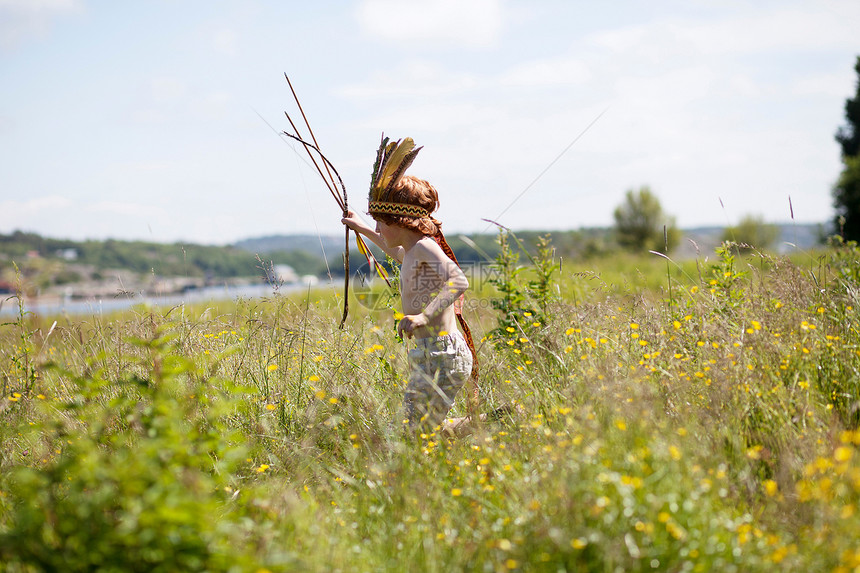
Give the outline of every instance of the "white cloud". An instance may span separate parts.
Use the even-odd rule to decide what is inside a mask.
[[[405,42],[411,44],[443,44],[447,47],[473,46],[482,47],[495,45],[499,41],[503,25],[502,11],[499,0],[439,0],[419,2],[407,2],[400,0],[363,0],[357,11],[357,18],[364,32],[371,37],[393,42]]]
[[[234,98],[230,92],[221,90],[209,91],[190,85],[185,80],[168,76],[163,76],[149,80],[141,102],[130,110],[129,115],[133,122],[145,124],[171,124],[193,118],[204,120],[222,119],[227,115]]]
[[[159,77],[150,81],[150,93],[153,100],[159,103],[176,101],[182,98],[187,92],[187,87],[185,82],[177,78],[169,77]]]
[[[0,232],[10,232],[14,230],[34,230],[46,236],[76,239],[82,239],[94,237],[139,238],[150,236],[150,227],[182,229],[184,225],[166,208],[158,205],[129,201],[100,201],[92,203],[77,201],[58,195],[50,195],[25,201],[12,200],[0,202]]]
[[[386,109],[378,115],[365,118],[360,125],[367,128],[378,129],[381,125],[395,137],[402,137],[395,132],[402,130],[432,132],[456,132],[470,126],[480,126],[498,120],[501,110],[491,105],[482,105],[466,101],[460,100],[451,102],[444,101],[420,103],[415,102],[411,105]]]
[[[527,86],[532,87],[562,84],[583,84],[593,77],[593,73],[587,64],[580,58],[555,58],[557,59],[536,60],[515,66],[504,73],[500,79],[501,85],[514,86]]]
[[[587,42],[610,52],[653,62],[664,61],[668,58],[713,56],[734,54],[747,56],[757,53],[791,50],[810,50],[817,51],[842,47],[855,47],[857,43],[856,23],[860,20],[860,2],[831,2],[831,10],[823,10],[819,7],[780,7],[771,10],[757,9],[742,16],[728,11],[721,17],[701,17],[697,18],[667,17],[640,24],[595,32],[586,38]]]
[[[65,11],[79,7],[81,3],[76,0],[0,0],[0,10],[7,10],[12,13],[51,14],[60,11]]]
[[[71,200],[65,197],[57,195],[48,196],[31,199],[27,201],[9,200],[0,203],[0,213],[2,213],[14,216],[16,213],[22,215],[37,214],[45,210],[58,209],[62,209],[66,208],[72,204]]]
[[[118,162],[114,164],[116,171],[120,173],[129,173],[136,177],[148,173],[152,173],[165,174],[177,168],[179,162],[171,160],[152,160],[148,161],[138,161]]]
[[[399,97],[428,97],[451,96],[474,88],[479,84],[479,80],[471,75],[453,72],[435,62],[414,60],[391,69],[385,68],[376,71],[362,83],[344,87],[340,91],[342,96],[354,99],[369,99]]]
[[[674,33],[696,47],[703,54],[733,53],[751,53],[767,51],[804,49],[819,50],[836,47],[857,45],[857,23],[860,19],[860,4],[855,3],[831,3],[833,10],[823,10],[819,7],[781,8],[774,10],[761,10],[745,17],[733,17],[721,20],[700,22],[676,22]]]
[[[585,38],[586,42],[613,52],[620,53],[639,53],[638,50],[642,45],[647,44],[651,26],[643,24],[607,30],[603,30],[590,34]]]
[[[238,40],[236,32],[230,29],[221,29],[214,33],[212,37],[213,46],[216,51],[225,55],[231,56],[235,56],[237,52]]]
[[[134,109],[130,112],[129,117],[134,123],[147,124],[163,124],[168,122],[168,118],[166,114],[160,111],[149,108],[144,109]]]
[[[29,38],[46,36],[50,29],[52,21],[61,16],[79,11],[82,7],[80,0],[0,0],[0,50],[4,51],[12,49]]]
[[[804,77],[798,80],[792,87],[793,94],[803,96],[814,96],[821,95],[839,98],[847,98],[851,96],[854,88],[854,79],[847,68],[845,73],[817,74]]]
[[[44,229],[45,221],[60,217],[66,213],[73,206],[73,202],[68,198],[57,195],[50,195],[25,201],[13,200],[0,201],[0,229],[11,231],[15,229],[27,230],[35,228]],[[44,232],[50,235],[50,230]]]
[[[217,120],[222,119],[227,116],[233,103],[233,95],[225,91],[219,91],[202,94],[200,94],[199,99],[192,109],[196,117],[205,120]]]
[[[7,132],[11,132],[14,128],[16,124],[15,120],[8,116],[4,115],[0,115],[0,134]]]
[[[102,213],[114,215],[131,216],[136,218],[143,217],[162,217],[167,214],[165,209],[151,204],[144,204],[132,202],[112,201],[102,201],[86,206],[84,210],[88,212]]]

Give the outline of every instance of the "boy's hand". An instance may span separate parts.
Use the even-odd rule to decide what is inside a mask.
[[[354,212],[349,210],[347,216],[342,218],[342,223],[351,229],[357,231],[367,226],[364,223]]]
[[[417,328],[425,326],[429,323],[428,317],[422,313],[415,315],[407,315],[402,319],[400,321],[397,326],[397,332],[401,337],[410,338],[413,336],[413,331]]]

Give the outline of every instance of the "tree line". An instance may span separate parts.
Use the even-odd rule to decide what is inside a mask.
[[[63,262],[68,266],[90,266],[97,272],[112,269],[121,269],[139,273],[149,273],[161,276],[211,277],[220,278],[249,277],[262,275],[259,262],[253,253],[231,246],[212,246],[180,243],[166,244],[138,241],[124,241],[109,239],[102,241],[91,240],[77,241],[44,237],[35,233],[16,231],[10,234],[0,234],[0,271],[9,270],[14,262],[19,268],[32,259]],[[290,252],[267,253],[267,262],[290,265],[300,274],[320,274],[325,268],[324,262],[317,257],[302,251]]]

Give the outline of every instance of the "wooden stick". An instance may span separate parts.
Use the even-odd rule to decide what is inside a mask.
[[[297,104],[298,108],[309,131],[313,142],[319,149],[319,145],[316,139],[312,129],[307,119],[296,93],[286,73],[284,74],[285,78]],[[331,174],[326,166],[326,170],[333,185],[334,184],[334,180]],[[344,204],[346,204],[346,200],[344,199]]]
[[[350,268],[349,257],[349,232],[350,230],[348,226],[345,226],[345,240],[344,263],[345,276],[344,285],[344,304],[342,318],[338,329],[343,329],[348,314],[349,300],[349,272]],[[344,216],[347,216],[347,211],[344,211]]]
[[[328,173],[329,168],[333,171],[340,185],[343,192],[343,202],[339,200],[338,196],[332,193],[341,208],[344,217],[348,216],[348,208],[346,202],[347,197],[345,184],[336,169],[320,150],[317,145],[305,141],[298,136],[284,131],[285,135],[301,143],[313,161],[313,157],[309,150],[313,149],[322,160]],[[345,227],[344,278],[344,308],[342,317],[339,328],[343,329],[348,314],[349,300],[349,286],[350,265],[349,256],[349,227]],[[325,183],[325,177],[323,179]]]
[[[316,152],[322,160],[333,172],[343,192],[343,197],[346,198],[346,188],[341,177],[332,163],[328,159],[319,149],[317,146],[304,140],[297,136],[284,131],[282,133],[288,137],[297,141],[303,145],[306,149],[310,149]],[[345,208],[345,200],[343,206],[339,200],[338,202],[340,207]]]
[[[285,114],[296,134],[294,135],[287,132],[282,133],[301,143],[304,147],[324,183],[336,201],[341,210],[346,212],[347,210],[344,200],[341,194],[337,191],[337,187],[329,183],[313,155],[309,149],[313,149],[322,156],[317,147],[308,143],[302,139],[300,133],[287,112]],[[328,172],[328,167],[325,168]],[[325,166],[325,159],[323,157]]]

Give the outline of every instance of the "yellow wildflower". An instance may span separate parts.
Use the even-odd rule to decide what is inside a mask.
[[[778,493],[778,484],[774,480],[768,479],[764,481],[764,485],[765,491],[767,495],[772,497]]]
[[[853,452],[852,448],[845,446],[840,446],[835,450],[834,455],[834,459],[838,462],[846,462],[850,460],[853,456]]]

